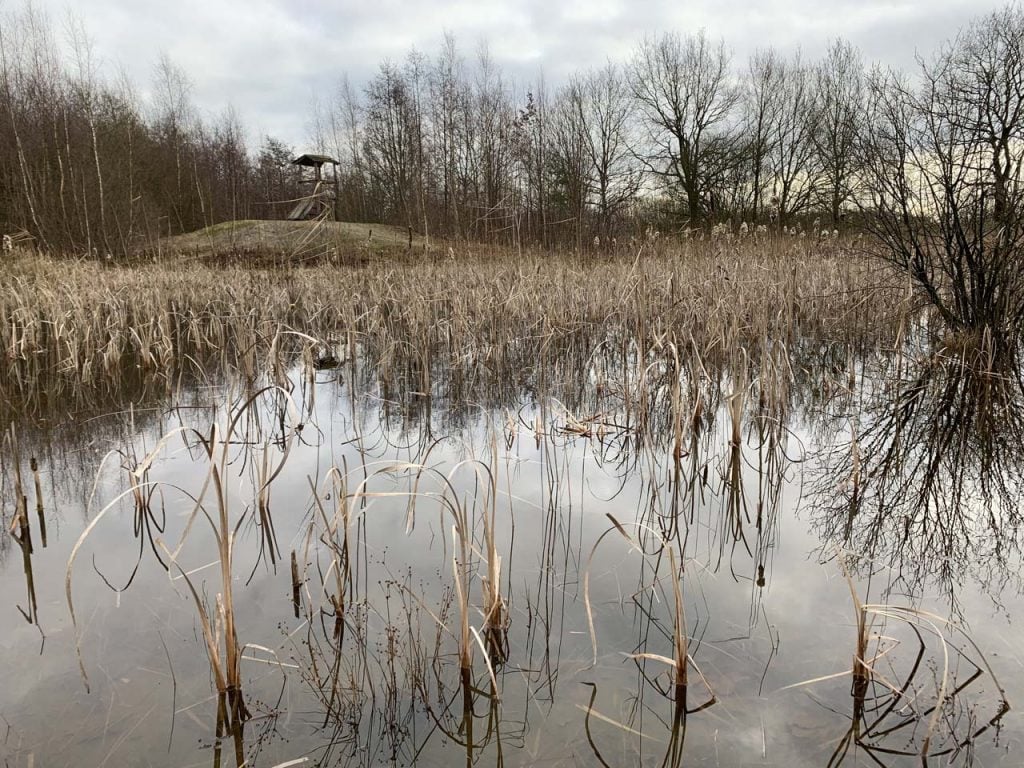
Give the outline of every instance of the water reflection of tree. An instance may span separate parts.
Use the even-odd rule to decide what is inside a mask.
[[[827,764],[836,766],[866,758],[878,766],[965,754],[972,765],[972,745],[984,733],[997,728],[1010,706],[979,645],[955,622],[921,608],[920,597],[929,589],[940,588],[954,616],[959,615],[960,586],[969,575],[996,596],[1005,585],[1020,554],[1020,470],[1024,463],[1024,402],[1020,370],[995,366],[994,347],[983,337],[957,333],[907,355],[863,365],[859,389],[853,381],[829,402],[829,417],[818,420],[824,447],[816,479],[814,517],[824,547],[847,549],[846,565],[858,563],[884,580],[883,603],[864,605],[850,584],[858,614],[858,644],[853,667],[849,724]],[[909,607],[891,599],[900,593],[910,596]]]
[[[1018,504],[1023,490],[1019,472],[1024,464],[1024,385],[1019,370],[994,371],[983,349],[964,348],[948,340],[934,352],[901,369],[887,384],[869,390],[864,401],[849,417],[842,437],[834,440],[825,455],[818,479],[816,520],[824,541],[836,542],[892,570],[894,581],[890,588],[915,593],[927,583],[938,583],[955,600],[956,585],[970,572],[994,592],[1008,579],[1008,567],[1021,551],[1017,530],[1022,517]]]

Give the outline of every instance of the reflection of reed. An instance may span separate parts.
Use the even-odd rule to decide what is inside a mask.
[[[417,744],[408,729],[416,713],[426,713],[433,724],[426,736],[436,732],[465,748],[468,763],[484,748],[501,748],[500,680],[510,652],[507,635],[509,616],[503,590],[504,577],[498,535],[498,445],[496,433],[488,441],[484,459],[456,461],[445,470],[429,460],[433,442],[415,462],[369,461],[360,437],[360,463],[329,469],[325,488],[313,487],[315,516],[302,560],[305,564],[320,551],[329,559],[325,568],[295,567],[294,584],[319,583],[319,598],[307,588],[305,605],[310,665],[302,670],[325,708],[325,725],[341,726],[366,720],[381,723],[383,742],[369,736],[358,745],[332,744],[353,759],[359,753],[416,754],[427,742]],[[417,521],[436,504],[443,524],[451,523],[451,539],[445,538],[448,565],[440,573],[451,574],[440,604],[431,607],[432,594],[414,588],[410,578],[389,580],[384,584],[383,611],[354,580],[352,530],[364,525],[373,503],[389,500],[405,503],[407,535],[423,524]],[[374,616],[386,621],[380,633],[369,633]],[[331,512],[323,504],[324,496],[336,499]],[[392,613],[391,599],[398,598],[402,610]],[[447,662],[449,644],[453,644],[454,667]],[[385,638],[383,647],[373,648],[377,636]],[[482,669],[474,649],[484,651]],[[455,695],[450,694],[455,677],[458,681]],[[481,718],[486,722],[482,733],[477,726]],[[322,544],[310,553],[310,542]],[[480,703],[485,701],[485,714],[478,712]]]
[[[687,717],[713,706],[717,701],[710,685],[691,654],[683,594],[684,572],[676,557],[675,544],[660,537],[656,531],[641,523],[634,524],[638,532],[652,537],[655,543],[653,549],[648,549],[609,513],[608,518],[613,525],[599,536],[589,554],[584,572],[584,600],[592,646],[592,666],[596,666],[598,659],[598,645],[590,596],[591,571],[597,550],[608,535],[618,534],[630,544],[631,549],[652,565],[653,573],[649,582],[641,584],[631,598],[642,616],[641,645],[637,651],[625,654],[638,665],[642,688],[649,684],[665,698],[673,702],[669,746],[663,761],[664,765],[678,766],[682,764]],[[655,611],[653,598],[656,591],[666,592],[659,570],[666,561],[668,566],[667,579],[671,586],[671,596],[665,594],[661,602],[671,606],[671,629],[663,628]],[[654,627],[670,640],[672,656],[646,650],[649,627]],[[700,703],[691,707],[689,701],[691,667],[696,673],[707,697]],[[670,668],[670,679],[666,686],[658,682],[658,676],[650,675],[645,667],[648,661]],[[595,687],[587,711],[586,729],[589,742],[600,762],[605,763],[590,733],[589,720],[593,707]],[[638,702],[642,702],[642,689],[638,694]],[[629,724],[619,726],[631,730]]]
[[[576,541],[581,525],[577,515],[573,515],[572,485],[568,470],[567,456],[560,450],[554,435],[545,435],[543,424],[547,421],[548,411],[546,404],[542,404],[532,426],[539,453],[536,480],[540,490],[540,506],[534,513],[540,515],[541,534],[535,582],[525,593],[525,635],[522,650],[529,680],[537,700],[554,704],[562,661],[566,611],[573,598],[574,581],[573,570],[574,558],[578,558]],[[511,464],[506,464],[506,474],[511,488]],[[517,479],[522,480],[521,470],[517,468]]]
[[[851,577],[846,574],[856,618],[856,643],[851,670],[787,686],[793,688],[815,685],[849,675],[852,710],[849,727],[839,739],[828,761],[829,768],[840,766],[849,758],[857,762],[857,750],[862,750],[875,764],[886,765],[885,760],[900,756],[917,758],[924,765],[932,759],[954,755],[968,748],[982,734],[998,725],[1010,708],[1005,692],[975,641],[958,624],[922,609],[888,604],[867,604],[861,599]],[[986,706],[991,706],[990,714],[980,714]]]
[[[148,539],[156,561],[166,570],[174,569],[186,586],[194,604],[216,692],[217,705],[215,762],[219,762],[221,741],[230,734],[235,745],[236,766],[244,764],[244,723],[252,717],[243,695],[242,662],[248,650],[269,650],[261,646],[241,643],[238,639],[235,592],[237,532],[248,523],[258,531],[260,553],[273,547],[273,527],[269,524],[268,485],[277,477],[287,459],[291,441],[284,445],[279,464],[271,471],[266,464],[254,464],[251,457],[258,444],[252,437],[261,431],[260,410],[268,406],[270,415],[288,407],[290,399],[274,397],[283,393],[272,387],[257,391],[228,411],[225,425],[214,423],[206,433],[183,425],[161,436],[156,446],[140,460],[131,446],[121,452],[123,469],[128,472],[128,488],[117,495],[92,517],[72,548],[66,567],[65,591],[75,635],[80,667],[87,691],[90,684],[81,650],[79,630],[72,595],[75,559],[94,530],[125,497],[133,501],[134,536],[139,540],[139,555],[124,587],[114,587],[100,571],[99,576],[118,593],[129,587],[136,576]],[[219,585],[212,607],[205,597],[203,586],[196,584],[195,571],[186,571],[180,562],[197,520],[206,522],[216,548]],[[164,455],[171,440],[180,439],[204,470],[201,489],[195,493],[151,477],[154,464]],[[191,505],[179,539],[173,550],[152,534],[152,528],[163,534],[167,516],[162,508],[158,519],[153,509],[153,500],[158,490],[182,495]],[[235,465],[254,467],[253,500],[239,511],[229,487],[231,469]]]

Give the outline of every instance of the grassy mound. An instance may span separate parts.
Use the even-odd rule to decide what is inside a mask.
[[[160,255],[175,254],[194,257],[204,262],[237,261],[277,262],[281,260],[312,263],[363,260],[374,256],[395,255],[408,251],[410,243],[407,229],[390,225],[324,221],[239,220],[220,223],[197,231],[163,239],[157,246]],[[422,252],[424,244],[423,238],[413,235],[412,250]]]

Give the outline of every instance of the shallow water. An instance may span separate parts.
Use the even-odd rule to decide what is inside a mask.
[[[802,406],[771,413],[746,405],[740,446],[732,446],[728,402],[684,438],[676,458],[669,418],[641,435],[636,415],[583,407],[573,414],[554,397],[476,408],[408,395],[402,404],[351,390],[343,378],[322,370],[311,390],[296,370],[291,397],[267,390],[250,405],[218,388],[192,393],[186,407],[121,414],[47,432],[21,431],[18,455],[33,552],[5,535],[0,553],[3,630],[0,634],[0,752],[7,765],[149,765],[410,764],[807,766],[919,764],[922,750],[937,764],[1015,765],[1024,727],[1017,708],[1004,712],[999,685],[1016,708],[1024,686],[1016,620],[1024,616],[1014,541],[996,541],[969,486],[954,531],[937,539],[909,518],[896,542],[879,533],[884,524],[864,510],[842,520],[852,472],[841,414],[861,413],[864,432],[879,419],[867,390],[829,411],[809,392],[797,393]],[[192,584],[211,616],[221,591],[209,460],[200,442],[231,413],[242,414],[225,453],[223,485],[234,543],[232,582],[244,697],[252,717],[236,732],[217,738],[217,703]],[[678,715],[672,667],[655,657],[672,657],[675,610],[668,547],[677,557],[690,659],[685,718]],[[486,519],[492,513],[508,627],[493,634],[502,650],[485,652]],[[335,634],[338,556],[321,538],[341,495],[348,501],[347,552],[343,632]],[[856,599],[867,604],[869,685],[858,694],[851,675],[858,639]],[[459,589],[469,594],[473,665],[468,689],[459,674]],[[274,564],[258,508],[259,489],[280,463],[266,502],[277,543]],[[12,446],[4,452],[4,524],[11,525],[15,500]],[[149,505],[135,506],[127,477],[152,452],[148,473],[138,475]],[[951,548],[960,540],[999,555],[963,564]],[[37,513],[29,458],[38,457],[46,545]],[[470,547],[460,556],[453,509],[463,513]],[[64,573],[78,541],[69,581],[77,628],[71,621]],[[294,551],[301,582],[296,608],[289,560]],[[871,541],[873,556],[853,557],[846,546]]]

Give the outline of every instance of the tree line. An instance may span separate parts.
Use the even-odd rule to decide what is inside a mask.
[[[765,47],[741,61],[705,32],[666,32],[639,40],[628,60],[578,72],[559,85],[513,83],[482,46],[466,57],[450,35],[432,56],[413,50],[401,62],[383,61],[364,88],[342,79],[335,93],[314,110],[310,148],[339,159],[341,219],[401,224],[429,236],[582,249],[653,231],[677,231],[727,221],[783,227],[820,225],[832,231],[850,215],[907,252],[903,258],[913,263],[920,222],[950,221],[948,237],[966,236],[983,219],[1007,228],[1017,210],[1024,118],[1024,16],[1015,4],[973,21],[909,73],[866,63],[851,43],[837,38],[818,59]],[[188,79],[164,56],[156,63],[150,98],[144,101],[126,78],[101,78],[81,27],[69,30],[70,54],[61,54],[48,21],[29,5],[0,24],[0,226],[27,230],[45,247],[126,252],[139,243],[229,219],[279,217],[284,210],[274,203],[299,196],[291,147],[268,136],[253,150],[238,116],[230,108],[214,119],[201,119],[190,101]]]
[[[0,18],[0,228],[5,233],[28,232],[39,246],[50,250],[100,254],[127,253],[167,235],[182,233],[225,220],[274,215],[263,203],[287,195],[293,198],[298,194],[287,166],[292,150],[279,141],[268,139],[256,154],[250,151],[240,117],[229,107],[214,119],[202,119],[191,101],[188,77],[164,55],[154,65],[149,98],[144,100],[127,77],[103,78],[82,24],[72,21],[66,30],[67,44],[61,47],[49,18],[29,4]]]

